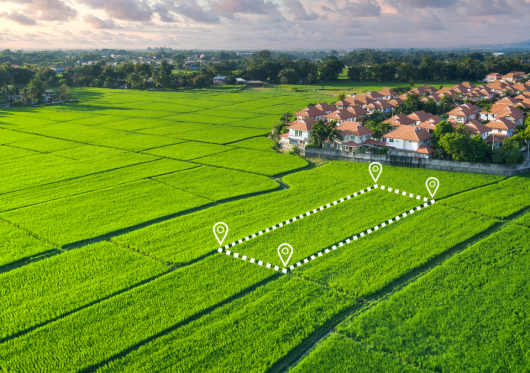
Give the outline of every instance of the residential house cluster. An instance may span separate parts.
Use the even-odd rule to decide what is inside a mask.
[[[486,142],[494,146],[499,146],[504,138],[513,135],[516,128],[524,123],[524,109],[530,108],[530,84],[507,81],[505,82],[496,81],[485,86],[477,86],[466,81],[453,87],[438,89],[427,85],[414,88],[402,95],[389,88],[385,88],[378,92],[372,91],[362,95],[351,95],[333,104],[322,103],[306,107],[295,114],[297,118],[287,126],[289,131],[281,136],[281,143],[303,147],[312,142],[311,131],[319,119],[325,122],[335,121],[343,140],[326,140],[324,147],[350,152],[362,148],[388,148],[390,154],[429,158],[435,152],[430,143],[436,126],[444,120],[440,117],[420,110],[409,115],[402,114],[392,115],[393,110],[411,94],[417,94],[423,102],[432,99],[439,104],[444,95],[448,95],[456,99],[456,106],[447,113],[448,120],[455,128],[462,125],[470,132],[470,138],[478,134]],[[383,122],[390,125],[391,131],[385,134],[378,141],[372,138],[375,132],[363,125],[363,121],[375,112],[381,112],[391,116]],[[506,90],[498,91],[488,85],[500,83],[511,86],[518,95],[514,98],[507,95],[497,101],[487,110],[483,110],[473,103],[484,98],[491,99],[498,96],[503,96]],[[514,73],[516,78],[520,79],[518,73]]]

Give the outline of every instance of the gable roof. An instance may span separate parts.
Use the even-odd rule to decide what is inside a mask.
[[[393,125],[410,125],[415,124],[416,121],[408,117],[404,114],[400,114],[394,115],[394,116],[382,122],[385,123],[389,123]]]
[[[399,94],[390,88],[384,88],[377,93],[381,94],[383,96],[389,96],[393,97],[395,96],[399,96]]]
[[[311,131],[316,122],[314,119],[308,118],[307,118],[300,120],[296,120],[290,123],[289,124],[288,129],[298,130],[307,131]]]
[[[336,109],[336,110],[329,114],[325,116],[326,119],[331,120],[346,120],[355,118],[355,114],[351,112],[346,109]]]
[[[509,116],[516,120],[524,119],[523,111],[520,110],[516,108],[509,106],[496,113],[495,114],[495,119],[502,118]]]
[[[407,117],[411,119],[416,122],[418,121],[423,122],[435,116],[422,110],[409,114]]]
[[[407,140],[412,141],[423,141],[428,139],[434,136],[430,132],[423,128],[416,126],[401,126],[394,130],[382,136],[385,138],[390,138]]]
[[[492,130],[488,127],[482,124],[476,120],[475,120],[465,124],[465,125],[469,132],[473,134],[481,134],[486,133],[491,131]]]
[[[350,107],[349,107],[345,110],[347,110],[356,116],[365,115],[369,113],[368,111],[361,107],[355,105]]]
[[[335,111],[337,108],[333,105],[328,104],[324,102],[323,103],[319,103],[315,105],[316,108],[320,110],[325,112],[328,111]]]
[[[312,117],[315,116],[324,116],[325,114],[325,112],[321,110],[314,106],[309,106],[296,113],[295,115],[300,116]]]
[[[428,130],[434,130],[436,127],[436,125],[443,121],[442,119],[437,116],[434,116],[434,117],[427,120],[418,125],[419,127],[424,128]]]
[[[363,126],[360,122],[346,121],[347,122],[343,122],[343,124],[338,127],[339,131],[344,135],[353,136],[360,136],[371,135],[375,133],[375,132],[366,127]]]
[[[486,124],[485,126],[491,129],[507,130],[512,129],[518,127],[516,124],[504,118],[500,118]]]

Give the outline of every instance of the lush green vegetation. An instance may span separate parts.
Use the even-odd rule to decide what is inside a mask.
[[[509,186],[503,183],[480,188],[454,196],[443,201],[440,203],[456,208],[475,213],[497,218],[505,218],[513,214],[530,205],[530,195],[528,190],[522,188]]]
[[[289,224],[283,223],[284,227],[252,240],[241,244],[232,250],[236,252],[280,267],[284,267],[278,255],[278,246],[283,243],[289,243],[293,248],[293,253],[288,265],[293,265],[302,260],[318,253],[331,246],[354,236],[392,218],[417,206],[422,203],[414,199],[378,190],[375,190],[330,207],[322,211],[303,218]],[[352,246],[351,251],[355,249],[356,241],[338,250],[350,250],[348,246]],[[358,215],[363,210],[362,219],[351,219],[352,216]],[[381,209],[382,205],[387,207]],[[301,210],[301,214],[306,212]]]
[[[482,232],[493,225],[494,221],[470,214],[440,206],[430,206],[389,225],[375,234],[368,235],[351,244],[352,249],[339,250],[333,255],[326,255],[319,259],[305,264],[297,270],[297,274],[312,281],[318,282],[327,286],[343,290],[360,297],[365,297],[376,292],[419,267],[451,248]]]
[[[0,241],[0,267],[15,261],[30,257],[40,253],[46,252],[52,250],[53,246],[45,242],[40,241],[15,227],[4,222],[0,221],[0,237],[3,237]]]
[[[310,336],[313,331],[337,314],[354,304],[354,299],[345,295],[295,278],[283,277],[239,299],[219,308],[208,315],[144,346],[121,360],[115,361],[97,372],[146,372],[170,370],[179,371],[209,372],[213,371],[234,372],[263,372],[270,368],[294,348]]]
[[[201,312],[240,293],[273,275],[272,271],[264,269],[260,270],[241,261],[227,260],[221,256],[214,256],[188,267],[173,272],[89,307],[82,309],[74,314],[44,326],[18,338],[5,342],[0,353],[0,359],[3,367],[9,371],[32,371],[76,372],[87,369],[150,337],[153,337],[169,328],[175,327]],[[28,360],[28,351],[32,352]]]
[[[500,348],[487,341],[485,368],[495,359],[517,370],[528,349],[524,309],[528,291],[522,275],[527,255],[514,240],[526,243],[528,174],[512,178],[386,166],[377,184],[407,192],[407,197],[379,189],[337,204],[332,203],[374,185],[366,164],[335,162],[277,153],[273,141],[265,136],[281,117],[313,103],[331,101],[334,97],[314,91],[292,91],[274,88],[250,89],[237,86],[152,92],[135,90],[77,89],[79,100],[65,105],[0,109],[0,371],[6,372],[29,371],[77,372],[82,371],[200,371],[247,372],[282,371],[290,366],[299,371],[401,371],[413,371],[424,366],[433,371],[483,370],[477,349],[488,335],[501,335]],[[461,279],[474,276],[484,285],[488,281],[502,289],[501,278],[515,278],[504,299],[490,289],[481,293],[478,286],[453,289],[453,280],[436,279],[436,292],[406,296],[406,302],[387,309],[401,315],[420,314],[424,303],[430,301],[442,313],[445,297],[452,302],[450,316],[471,320],[485,329],[457,325],[457,329],[473,332],[455,343],[457,333],[442,327],[405,335],[402,340],[414,339],[407,357],[397,342],[409,320],[388,331],[389,348],[367,341],[398,316],[374,317],[377,327],[361,338],[353,335],[352,327],[414,287],[448,265],[442,261],[461,252],[486,264],[455,276]],[[433,176],[441,180],[435,203],[285,274],[217,252],[219,245],[211,229],[216,222],[225,222],[229,228],[224,244],[229,244],[297,216],[297,221],[238,245],[232,250],[283,267],[277,255],[278,245],[287,242],[295,248],[290,264],[315,254],[418,205],[428,196],[424,181]],[[460,308],[453,293],[468,294],[475,307]],[[456,347],[441,358],[431,358],[452,343]],[[497,327],[492,323],[501,304],[507,311],[498,313],[503,320]],[[329,204],[329,208],[301,219],[300,215]],[[502,224],[513,226],[506,233],[491,236]],[[507,271],[495,273],[486,269],[500,263]],[[433,346],[424,353],[420,346]]]
[[[528,312],[530,305],[528,294],[530,262],[530,230],[519,227],[507,227],[435,269],[405,289],[339,330],[380,351],[389,352],[397,357],[434,371],[442,372],[505,371],[525,371],[529,363],[528,348],[530,316]]]
[[[108,242],[103,242],[75,250],[4,273],[0,274],[2,307],[0,311],[0,341],[8,336],[50,320],[61,317],[67,313],[125,289],[168,271],[167,267],[160,263],[122,249]]]
[[[372,350],[353,340],[341,334],[333,334],[321,343],[305,358],[293,369],[288,371],[294,373],[318,373],[322,372],[337,373],[349,372],[368,373],[378,372],[393,373],[418,373],[423,371],[398,359],[391,355]]]

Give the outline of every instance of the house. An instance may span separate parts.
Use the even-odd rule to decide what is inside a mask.
[[[337,110],[337,108],[333,105],[328,104],[324,102],[323,103],[319,103],[315,105],[316,108],[324,112],[326,115],[331,113]]]
[[[222,85],[226,84],[226,80],[227,76],[215,76],[213,79],[213,85]]]
[[[503,76],[502,79],[509,82],[514,83],[522,79],[526,76],[526,74],[522,72],[513,72],[513,71]]]
[[[45,90],[45,92],[44,96],[47,98],[51,98],[52,96],[55,91],[51,90]]]
[[[503,79],[502,78],[502,74],[496,73],[491,73],[487,75],[484,80],[485,81],[489,83]]]
[[[432,95],[425,96],[419,100],[425,103],[432,99],[437,105],[440,105],[441,103],[441,98],[439,95],[436,94]]]
[[[338,109],[333,112],[325,116],[325,120],[328,121],[333,121],[333,120],[337,121],[338,125],[342,125],[345,121],[354,121],[355,119],[355,114],[351,112],[347,109]]]
[[[303,85],[309,84],[309,79],[304,77],[302,78],[300,78],[298,82],[298,84]]]
[[[382,101],[376,101],[372,103],[365,106],[365,108],[368,112],[372,113],[377,111],[378,112],[387,113],[391,113],[394,108],[394,106],[393,106],[386,101],[384,100],[380,100]]]
[[[348,101],[344,100],[340,100],[336,102],[335,105],[337,109],[345,109],[351,106],[351,103]]]
[[[477,106],[467,103],[469,104],[464,104],[455,108],[447,113],[449,119],[453,119],[460,123],[466,123],[467,121],[471,121],[477,119],[481,109]]]
[[[248,80],[250,81],[246,81],[246,87],[263,87],[264,85],[265,84],[261,81],[257,80]]]
[[[476,120],[471,121],[465,124],[466,129],[470,132],[470,137],[474,137],[477,134],[481,136],[484,141],[488,136],[490,134],[491,130],[490,128],[482,124]]]
[[[513,136],[514,129],[518,126],[516,124],[504,118],[501,118],[494,121],[488,122],[485,126],[490,129],[490,136],[501,137],[508,137]]]
[[[315,106],[309,106],[296,113],[295,114],[298,120],[299,119],[305,119],[310,118],[316,121],[320,119],[324,121],[326,114],[327,113],[319,109]]]
[[[415,126],[420,124],[432,118],[434,118],[434,115],[430,113],[426,113],[425,111],[421,110],[413,113],[407,116],[410,119],[414,121]]]
[[[346,151],[352,152],[354,148],[357,148],[367,146],[385,146],[385,144],[377,141],[371,138],[371,137],[375,132],[364,126],[358,122],[348,121],[339,127],[339,131],[340,131],[343,137],[342,141],[338,142],[337,143],[341,150]]]
[[[381,94],[375,91],[371,91],[367,93],[364,96],[376,101],[383,100],[384,98],[385,97]]]
[[[420,150],[420,153],[425,153],[428,155],[433,153],[434,149],[430,148],[430,140],[433,135],[426,129],[415,126],[401,126],[396,129],[382,136],[388,145],[392,146],[397,150],[403,150],[413,152]]]
[[[254,54],[255,53],[247,52],[237,52],[237,55],[240,57],[252,57]]]
[[[375,100],[370,97],[366,95],[357,95],[353,98],[347,97],[345,100],[351,103],[351,106],[355,105],[363,107],[363,108],[367,105],[374,102]]]
[[[313,127],[316,121],[310,118],[300,119],[290,122],[288,127],[289,132],[288,137],[290,145],[296,145],[302,147],[306,145],[311,142],[310,135]]]
[[[435,129],[438,124],[443,121],[442,119],[437,116],[433,116],[433,117],[419,124],[418,127],[423,128],[427,130],[432,133]]]
[[[247,81],[241,78],[236,78],[236,85],[241,85],[246,84]]]
[[[524,113],[520,109],[509,106],[495,113],[495,117],[494,115],[495,120],[504,118],[516,124],[517,125],[523,125],[525,120]]]
[[[399,94],[393,90],[389,88],[384,88],[378,92],[381,96],[382,95],[384,100],[391,100],[399,97]]]
[[[404,102],[404,100],[402,100],[402,99],[398,97],[388,101],[388,103],[392,105],[395,108]]]
[[[384,123],[388,123],[392,126],[396,127],[403,126],[411,126],[416,124],[416,121],[408,117],[404,114],[398,114],[382,122]]]

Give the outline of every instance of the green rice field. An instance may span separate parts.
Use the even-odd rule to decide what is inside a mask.
[[[511,177],[385,166],[376,186],[366,164],[312,159],[277,152],[267,134],[283,113],[299,111],[310,103],[334,101],[336,92],[379,90],[389,84],[340,82],[324,86],[254,89],[231,87],[156,92],[79,88],[79,101],[60,106],[4,108],[0,112],[0,373],[29,372],[268,372],[368,372],[527,372],[530,366],[530,173]],[[433,200],[424,181],[435,176],[441,184]],[[221,221],[229,228],[220,244],[212,227]],[[293,251],[286,256],[277,254],[281,244],[289,244]],[[449,86],[459,82],[416,82]]]

